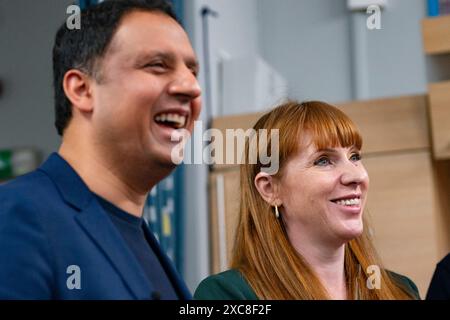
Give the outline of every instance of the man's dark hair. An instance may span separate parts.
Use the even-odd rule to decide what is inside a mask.
[[[56,35],[53,50],[53,72],[55,107],[55,125],[59,135],[63,135],[63,131],[67,126],[72,116],[72,104],[66,96],[63,87],[63,79],[66,72],[71,69],[78,69],[91,76],[97,77],[98,68],[100,65],[99,61],[104,55],[123,17],[134,10],[154,11],[163,13],[178,21],[170,3],[165,0],[108,0],[96,5],[88,8],[81,12],[81,29],[68,30],[66,22],[60,27]]]

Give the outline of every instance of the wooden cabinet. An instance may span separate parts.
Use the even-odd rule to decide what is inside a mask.
[[[436,263],[442,256],[443,252],[439,237],[439,232],[440,211],[436,196],[437,191],[434,184],[432,158],[428,150],[422,151],[369,156],[363,160],[370,177],[370,186],[368,200],[365,213],[368,218],[376,247],[386,267],[412,278],[421,291],[421,297],[424,297],[432,276]]]
[[[450,81],[430,84],[428,90],[429,114],[433,154],[434,158],[438,160],[450,160]],[[423,38],[424,50],[425,54],[431,55],[440,54],[448,54],[450,60],[450,16],[444,16],[424,19],[422,23]]]
[[[443,160],[450,159],[450,81],[432,84],[429,85],[429,107],[431,131],[433,146],[433,153],[436,160]]]
[[[239,173],[239,168],[235,167],[234,169],[221,172],[215,172],[210,175],[209,182],[211,214],[210,225],[211,253],[211,265],[212,273],[217,273],[228,269],[234,243],[235,233],[238,221],[239,213],[240,180]]]
[[[450,16],[443,16],[441,17],[429,18],[422,20],[422,29],[424,50],[426,54],[439,54],[450,53]]]
[[[393,152],[429,148],[430,143],[428,136],[429,127],[427,121],[427,101],[425,95],[416,95],[402,97],[351,102],[338,105],[358,126],[364,138],[363,145],[363,152],[367,154]]]

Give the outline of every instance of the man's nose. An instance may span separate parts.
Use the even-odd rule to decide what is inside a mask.
[[[344,165],[343,171],[341,176],[341,180],[342,184],[347,185],[356,184],[358,185],[368,181],[368,174],[362,163],[356,163],[349,161]]]
[[[186,67],[186,68],[175,74],[175,76],[169,87],[169,94],[187,98],[191,100],[196,98],[201,95],[201,88],[197,79],[190,69]]]

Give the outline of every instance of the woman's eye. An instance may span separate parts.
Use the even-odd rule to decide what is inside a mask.
[[[351,160],[356,162],[361,160],[361,155],[356,153],[352,155],[350,159],[351,159]]]
[[[331,164],[331,162],[329,158],[327,157],[322,157],[320,158],[314,162],[314,165],[319,166],[325,166]]]

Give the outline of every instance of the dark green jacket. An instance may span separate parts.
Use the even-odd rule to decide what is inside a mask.
[[[257,296],[253,290],[239,271],[233,269],[211,276],[203,280],[195,291],[194,299],[203,300],[258,300]],[[401,285],[417,299],[420,299],[418,290],[415,284],[408,278],[393,272],[388,273]]]

